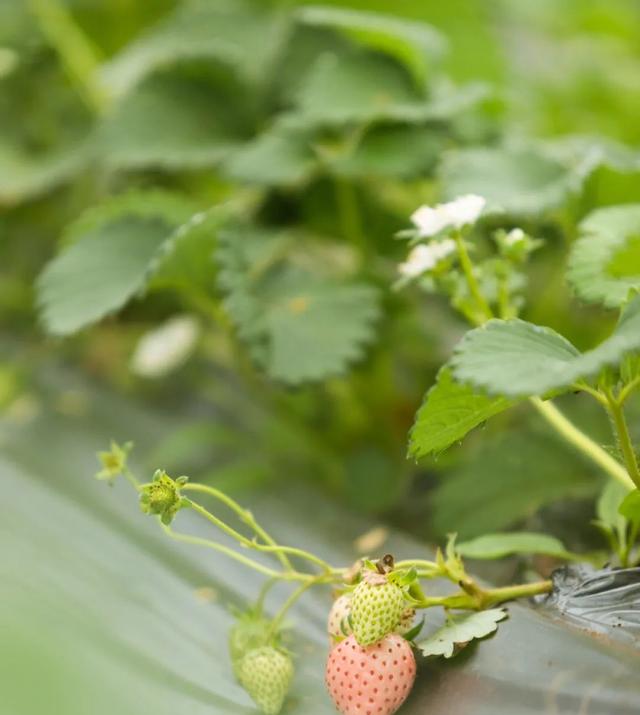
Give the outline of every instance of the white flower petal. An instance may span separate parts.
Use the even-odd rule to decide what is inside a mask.
[[[418,231],[419,237],[429,237],[438,233],[450,224],[450,218],[443,210],[443,206],[430,207],[426,206],[422,206],[412,214],[411,219]]]
[[[412,249],[407,258],[406,262],[399,264],[399,270],[400,274],[408,278],[414,278],[434,268],[440,261],[451,253],[456,250],[456,243],[451,239],[447,239],[443,241],[433,241],[426,245],[422,244]]]
[[[460,228],[466,225],[475,223],[481,214],[487,201],[482,197],[474,194],[470,194],[459,197],[452,201],[442,206],[449,218],[451,225]]]
[[[130,365],[131,371],[142,377],[149,378],[157,378],[163,376],[179,366],[185,361],[194,348],[200,333],[198,322],[192,316],[180,316],[171,319],[156,329],[144,334],[140,339],[133,354]]]
[[[408,278],[414,278],[429,270],[435,266],[437,261],[430,247],[426,245],[419,245],[411,250],[405,262],[399,265],[399,270],[400,274]]]

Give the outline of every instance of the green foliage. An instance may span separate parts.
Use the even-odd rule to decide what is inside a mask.
[[[222,234],[219,260],[221,268],[219,282],[226,295],[225,306],[238,329],[240,337],[247,342],[254,358],[274,379],[292,384],[342,373],[350,363],[361,358],[363,347],[374,339],[373,326],[379,314],[377,290],[363,283],[339,283],[303,269],[291,262],[282,260],[283,251],[296,236],[247,227],[239,230],[228,229]]]
[[[620,504],[619,509],[619,513],[629,522],[636,525],[640,525],[640,490],[636,489],[626,495]]]
[[[204,0],[190,0],[179,5],[176,11],[159,22],[103,66],[102,75],[105,84],[117,94],[123,93],[158,68],[183,60],[204,59],[217,60],[239,72],[243,78],[252,81],[258,80],[269,66],[269,58],[282,39],[282,22],[278,12],[273,10],[269,3],[247,0],[218,0],[211,2]]]
[[[597,210],[585,218],[580,225],[582,236],[573,246],[571,251],[567,276],[578,296],[588,302],[600,303],[609,308],[618,308],[626,302],[631,291],[640,290],[640,205],[630,205],[609,207]]]
[[[457,544],[457,550],[463,557],[477,559],[497,559],[512,555],[541,554],[563,559],[575,559],[575,555],[568,552],[566,548],[559,539],[546,534],[526,532],[517,532],[515,533],[502,533],[486,534],[469,541]]]
[[[300,10],[299,17],[306,23],[314,26],[334,28],[366,47],[381,51],[402,62],[412,75],[418,87],[424,86],[432,63],[441,58],[446,44],[441,34],[425,23],[411,22],[393,16],[364,12],[357,12],[345,9],[319,6],[311,6]]]
[[[592,471],[568,449],[548,435],[524,430],[520,432],[508,431],[492,438],[487,437],[465,454],[460,464],[450,469],[435,491],[431,503],[431,520],[433,529],[442,536],[450,531],[453,524],[461,539],[469,539],[485,534],[512,528],[532,516],[542,507],[560,500],[593,496],[597,489]]]
[[[618,364],[626,354],[640,349],[640,296],[633,299],[625,309],[612,335],[592,350],[581,353],[568,341],[553,330],[519,320],[507,321],[491,321],[485,326],[468,333],[457,348],[452,363],[454,376],[460,381],[469,383],[492,394],[519,397],[530,395],[543,395],[551,391],[568,391],[579,380],[595,377],[607,366]]]
[[[94,210],[90,210],[69,229],[63,251],[50,262],[38,280],[38,299],[45,327],[52,334],[63,335],[72,333],[119,309],[129,300],[144,289],[149,277],[149,269],[174,231],[193,211],[187,200],[165,193],[155,192],[150,194],[138,193],[117,197]]]
[[[175,70],[149,76],[121,100],[99,130],[97,141],[100,152],[109,166],[121,169],[131,169],[149,167],[161,167],[166,169],[195,168],[214,165],[229,155],[243,140],[242,127],[246,123],[232,103],[233,97],[229,89],[225,90],[203,72],[199,73],[179,72]]]
[[[365,122],[386,119],[407,120],[417,115],[417,119],[425,119],[424,114],[420,117],[420,110],[424,112],[425,101],[412,85],[410,78],[400,66],[378,55],[355,51],[344,56],[326,55],[319,57],[302,84],[296,99],[296,107],[305,122],[311,124],[340,124],[352,122]]]
[[[491,397],[476,393],[468,386],[454,381],[449,367],[445,365],[439,372],[436,383],[427,393],[423,403],[418,412],[410,435],[409,454],[416,458],[443,451],[456,442],[460,441],[470,430],[513,405],[513,401],[500,397]]]
[[[624,540],[624,533],[626,529],[626,525],[624,517],[620,513],[620,506],[623,501],[629,492],[623,486],[613,481],[606,484],[599,497],[596,504],[597,524],[606,531],[616,535],[619,540]]]
[[[289,185],[297,185],[307,180],[316,168],[316,159],[312,144],[312,137],[308,131],[292,126],[283,124],[275,126],[259,135],[236,151],[225,164],[225,173],[235,181],[268,186]]]
[[[565,202],[574,186],[575,178],[560,162],[533,147],[511,148],[482,148],[459,149],[445,155],[440,171],[445,197],[452,199],[460,195],[482,192],[492,209],[516,215],[533,215],[550,210]]]
[[[498,627],[498,623],[507,617],[507,613],[502,609],[489,609],[477,613],[467,614],[460,616],[450,616],[447,623],[427,638],[418,642],[417,646],[425,657],[440,656],[451,658],[460,649],[473,640],[487,637],[496,631]]]

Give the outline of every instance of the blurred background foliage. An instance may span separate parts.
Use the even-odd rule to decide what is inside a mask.
[[[309,482],[350,507],[393,522],[423,538],[438,539],[454,529],[466,538],[504,527],[548,528],[579,548],[603,478],[523,407],[499,416],[440,457],[417,464],[406,460],[406,439],[417,407],[465,326],[444,301],[412,290],[391,290],[407,247],[393,237],[418,205],[468,192],[481,193],[506,212],[477,229],[479,252],[494,226],[520,226],[546,242],[531,264],[524,318],[558,329],[582,349],[608,332],[614,316],[576,303],[563,280],[567,253],[581,218],[597,206],[639,201],[640,166],[640,6],[632,0],[518,0],[296,2],[215,0],[137,2],[133,0],[5,0],[0,5],[0,402],[8,424],[27,424],[38,416],[41,375],[52,368],[79,372],[108,391],[137,399],[153,411],[182,415],[143,456],[146,467],[189,474],[237,494],[263,487],[283,495],[292,482]],[[560,406],[605,445],[610,438],[605,420],[579,396],[569,397]],[[87,394],[64,388],[54,401],[61,414],[89,414]],[[168,345],[183,345],[174,370],[152,363]],[[107,438],[129,439],[124,423]]]

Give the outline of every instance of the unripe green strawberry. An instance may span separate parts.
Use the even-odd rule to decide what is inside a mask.
[[[290,655],[272,646],[264,646],[248,652],[241,660],[239,664],[239,679],[241,684],[265,715],[278,715],[288,691],[293,676],[294,670]]]
[[[233,669],[236,678],[240,679],[240,663],[243,657],[250,651],[260,647],[266,644],[269,637],[271,626],[271,621],[260,615],[250,612],[242,615],[234,625],[229,634],[229,651]]]
[[[355,638],[360,645],[365,646],[376,643],[388,634],[394,631],[401,619],[406,607],[404,593],[400,586],[388,580],[387,575],[367,571],[353,593],[351,601],[351,624]]]

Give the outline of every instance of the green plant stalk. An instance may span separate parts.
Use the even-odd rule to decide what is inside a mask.
[[[133,487],[136,491],[140,491],[141,484],[129,468],[129,467],[125,465],[122,471],[122,474]]]
[[[638,467],[638,463],[629,432],[622,404],[609,393],[608,395],[609,405],[609,410],[615,430],[619,448],[623,456],[624,460],[629,476],[632,481],[631,489],[636,488],[640,489],[640,471]]]
[[[159,522],[164,532],[173,539],[180,542],[207,548],[217,551],[270,578],[285,581],[289,581],[338,583],[342,580],[344,573],[342,569],[333,569],[320,575],[302,573],[294,570],[288,571],[278,571],[262,564],[222,544],[203,538],[176,532],[169,526]]]
[[[322,582],[318,579],[303,583],[290,595],[276,614],[271,623],[269,629],[269,638],[271,638],[278,630],[286,614],[293,605],[303,594],[307,590],[312,586]]]
[[[206,509],[197,503],[187,499],[188,506],[240,543],[244,547],[267,553],[297,556],[319,566],[326,572],[331,572],[331,566],[326,562],[313,554],[304,550],[293,547],[283,546],[275,544],[264,545],[246,537],[227,525],[225,522],[212,514]],[[289,562],[287,570],[293,570]]]
[[[441,597],[428,597],[416,603],[414,607],[422,609],[434,607],[442,607],[446,609],[481,610],[510,601],[522,598],[529,598],[536,595],[550,593],[554,587],[550,580],[543,581],[535,582],[491,589],[483,589],[471,582],[466,583],[464,588],[457,593]]]
[[[187,483],[181,489],[181,491],[194,491],[206,494],[216,499],[224,504],[236,514],[242,522],[248,525],[267,545],[276,546],[276,542],[258,523],[251,512],[243,507],[230,497],[223,492],[212,487],[204,485]],[[292,565],[287,556],[283,552],[278,552],[277,557],[285,568],[291,569]]]
[[[638,376],[622,388],[618,395],[618,401],[621,406],[626,400],[640,385],[640,376]]]
[[[74,83],[86,105],[96,114],[102,114],[108,105],[108,96],[95,79],[100,62],[97,50],[77,24],[68,10],[57,0],[29,0],[32,13],[36,18],[42,32],[59,56],[70,79]]]
[[[357,196],[353,185],[346,180],[335,176],[334,180],[338,215],[343,236],[357,251],[361,261],[370,254],[368,243],[364,234],[358,205]]]
[[[553,404],[538,397],[530,397],[529,402],[538,412],[564,439],[603,469],[608,475],[630,490],[634,489],[634,482],[621,464],[579,429]]]
[[[493,313],[481,290],[473,270],[473,265],[463,240],[461,231],[456,231],[453,235],[456,243],[458,256],[469,290],[485,320],[493,318]]]
[[[634,482],[623,466],[576,426],[553,404],[538,397],[530,397],[529,402],[538,412],[556,431],[564,439],[603,469],[610,476],[630,490],[635,488]],[[463,241],[461,233],[457,232],[454,236],[457,244],[459,258],[469,289],[477,304],[480,311],[485,315],[487,320],[493,318],[493,312],[483,295],[473,272],[473,266]]]

